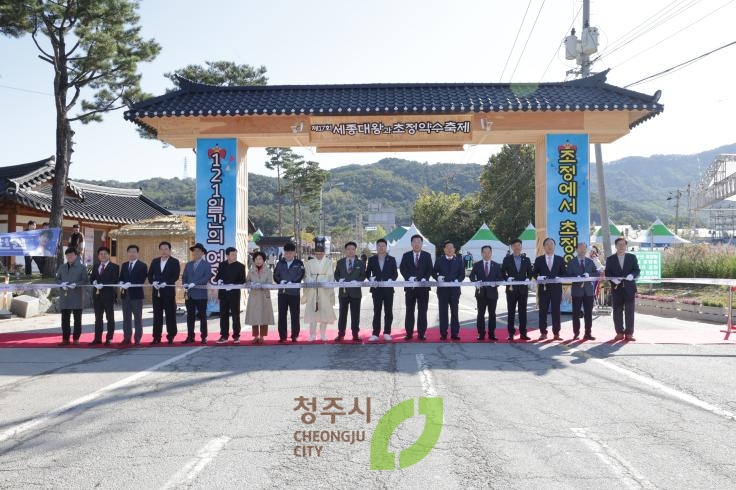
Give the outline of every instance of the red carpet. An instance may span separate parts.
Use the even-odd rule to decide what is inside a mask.
[[[690,330],[680,329],[654,329],[643,327],[636,331],[637,344],[705,344],[734,343],[736,338],[733,334],[730,341],[723,340],[722,326],[710,325]],[[0,333],[0,348],[47,348],[56,347],[61,340],[61,331],[42,333],[30,332]],[[429,328],[426,335],[427,340],[422,342],[417,339],[416,332],[413,340],[409,341],[404,340],[404,329],[394,329],[392,343],[451,343],[451,341],[440,341],[438,328]],[[88,332],[82,334],[79,345],[70,345],[65,348],[130,348],[136,346],[121,346],[122,333],[117,331],[111,346],[100,345],[88,346],[95,336]],[[295,345],[290,340],[285,344],[279,344],[276,328],[271,327],[267,338],[263,344],[253,344],[249,328],[244,329],[239,346],[282,345]],[[313,344],[335,344],[350,345],[369,344],[370,330],[364,329],[360,333],[361,343],[353,342],[350,332],[342,342],[334,342],[338,331],[331,329],[327,331],[328,342],[317,341]],[[150,345],[152,339],[150,334],[144,333],[140,347],[180,347],[187,334],[180,329],[173,345],[167,344],[165,340],[160,344],[154,346]],[[481,343],[476,340],[477,333],[474,328],[465,327],[460,330],[461,343]],[[614,333],[610,332],[596,331],[595,326],[593,333],[596,338],[595,344],[613,342]],[[518,332],[515,342],[540,344],[555,343],[550,340],[544,341],[537,341],[539,334],[536,329],[531,329],[528,335],[534,340],[526,342],[518,340]],[[231,339],[227,344],[220,345],[215,342],[220,336],[216,326],[209,338],[207,345],[214,346],[234,346]],[[561,333],[564,344],[580,344],[581,340],[573,341],[569,327]],[[309,345],[308,328],[301,331],[297,345]],[[506,343],[508,335],[504,328],[498,328],[495,333],[500,343]],[[197,340],[193,345],[200,346],[198,333]],[[377,344],[389,343],[381,339]],[[490,344],[487,340],[482,343]]]

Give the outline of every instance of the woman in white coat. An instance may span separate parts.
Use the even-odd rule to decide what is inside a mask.
[[[327,324],[337,321],[334,311],[335,296],[333,288],[316,288],[306,287],[302,296],[302,303],[306,304],[304,322],[309,323],[310,331],[309,341],[314,341],[316,337],[317,322],[320,326],[320,336],[322,341],[327,341],[326,330]],[[305,265],[305,283],[320,281],[329,281],[333,279],[334,275],[331,259],[325,256],[324,244],[317,242],[314,252],[315,257],[307,261]]]

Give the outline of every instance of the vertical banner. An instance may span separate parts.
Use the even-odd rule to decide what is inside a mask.
[[[214,272],[219,262],[225,260],[225,248],[236,246],[236,190],[238,165],[237,152],[237,140],[232,137],[222,139],[198,139],[196,152],[197,158],[196,191],[196,242],[202,243],[207,250],[206,258]]]
[[[547,186],[547,236],[554,238],[557,244],[556,253],[564,257],[566,263],[574,257],[578,242],[587,242],[590,235],[589,192],[589,140],[587,134],[548,134],[546,138],[547,162],[546,172]],[[562,311],[572,312],[568,286],[563,293]]]

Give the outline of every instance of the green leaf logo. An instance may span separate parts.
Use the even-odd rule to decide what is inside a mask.
[[[414,416],[414,399],[408,399],[394,406],[385,414],[380,419],[371,439],[370,460],[370,468],[376,470],[395,470],[395,455],[388,450],[390,437],[398,426],[405,420]],[[414,444],[399,453],[399,469],[404,469],[422,460],[434,447],[439,438],[442,429],[443,413],[443,397],[420,397],[418,415],[425,415],[425,425],[422,433]]]

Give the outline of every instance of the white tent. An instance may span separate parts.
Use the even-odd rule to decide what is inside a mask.
[[[614,221],[609,220],[609,230],[610,242],[613,247],[616,239],[624,235],[619,228],[612,222]],[[602,226],[596,229],[595,233],[592,234],[590,238],[590,245],[595,243],[602,244],[603,242],[603,230]]]
[[[250,251],[254,250],[258,247],[256,243],[263,235],[263,232],[259,229],[255,232],[254,232],[252,236],[252,240],[248,243],[248,250]]]
[[[492,246],[492,259],[500,264],[505,256],[507,255],[508,247],[499,240],[486,223],[482,225],[468,242],[463,245],[461,249],[463,254],[469,252],[472,254],[474,262],[481,259],[481,248],[486,245]]]
[[[661,247],[690,243],[690,242],[674,234],[671,230],[667,228],[661,220],[657,219],[647,230],[642,231],[636,240],[630,240],[630,242],[637,244],[642,248]]]
[[[533,262],[536,256],[536,231],[534,226],[530,223],[520,235],[518,238],[522,241],[522,253],[526,254]]]
[[[426,237],[425,238],[412,222],[404,235],[398,240],[389,246],[388,253],[394,257],[397,261],[397,265],[400,264],[401,258],[403,254],[411,250],[411,237],[417,234],[423,237],[423,243],[422,250],[429,252],[434,263],[434,256],[435,258],[436,249],[435,245],[428,241]]]

